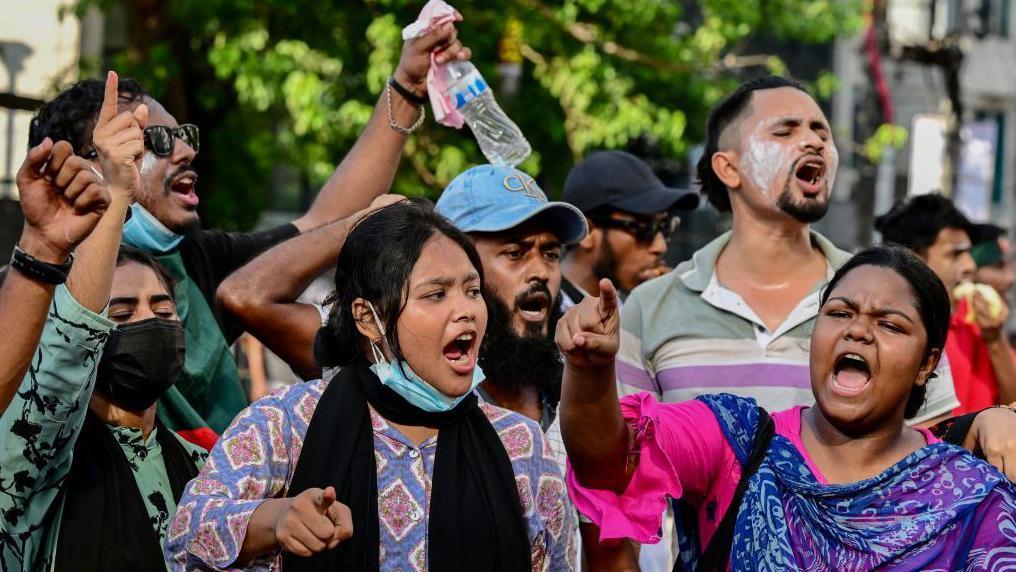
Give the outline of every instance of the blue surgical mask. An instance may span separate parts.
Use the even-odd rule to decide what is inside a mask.
[[[171,231],[138,203],[132,203],[131,208],[131,217],[125,224],[123,228],[123,240],[126,244],[152,254],[165,254],[175,249],[184,237]]]
[[[451,410],[463,400],[478,385],[486,378],[478,364],[474,367],[470,390],[458,397],[447,396],[425,381],[411,369],[408,363],[402,360],[393,363],[386,360],[382,351],[375,343],[371,342],[371,348],[376,363],[372,364],[370,368],[378,377],[382,384],[393,390],[411,404],[425,411],[437,413]],[[368,302],[369,306],[380,331],[385,336],[383,327],[372,304]]]

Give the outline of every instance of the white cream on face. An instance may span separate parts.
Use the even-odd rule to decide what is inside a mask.
[[[768,139],[759,133],[759,125],[751,131],[744,145],[744,152],[741,156],[742,160],[740,165],[742,173],[754,189],[767,199],[774,200],[779,194],[783,186],[783,181],[778,179],[785,178],[785,173],[793,159],[795,150],[793,146],[780,141]]]
[[[775,200],[783,190],[790,167],[797,156],[806,152],[805,147],[767,138],[764,134],[764,125],[760,122],[754,126],[747,139],[740,167],[743,175],[758,192],[767,199]],[[826,162],[825,178],[827,182],[826,188],[830,193],[833,187],[838,166],[838,152],[833,142],[830,140],[826,143],[823,157]]]
[[[139,170],[140,175],[143,180],[150,176],[155,167],[157,159],[154,153],[146,150],[143,154],[141,164]]]

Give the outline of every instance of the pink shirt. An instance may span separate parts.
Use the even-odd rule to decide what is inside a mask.
[[[647,392],[624,397],[621,401],[622,414],[629,423],[647,424],[644,436],[637,445],[640,452],[637,468],[624,492],[619,495],[611,491],[585,488],[579,484],[569,466],[567,480],[570,494],[578,511],[600,525],[602,539],[627,537],[643,543],[657,543],[667,497],[683,498],[699,508],[698,521],[702,545],[707,545],[731,502],[742,472],[742,467],[712,411],[705,403],[695,400],[678,403],[659,403]],[[809,469],[821,484],[828,484],[804,447],[801,437],[801,413],[804,407],[797,407],[772,414],[776,434],[787,438],[801,454]],[[929,445],[941,441],[926,430],[920,429]]]

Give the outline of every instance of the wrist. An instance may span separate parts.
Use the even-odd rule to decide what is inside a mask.
[[[128,189],[114,184],[106,186],[110,193],[110,209],[115,208],[128,208],[134,199],[134,191]]]
[[[285,498],[270,499],[265,503],[271,503],[269,508],[271,516],[272,530],[273,537],[277,543],[278,541],[279,529],[282,523],[284,517],[292,503],[295,497],[289,497]]]
[[[607,361],[592,363],[588,362],[580,363],[575,363],[565,358],[566,368],[574,375],[580,376],[584,379],[597,380],[602,380],[605,384],[607,380],[613,381],[614,376],[616,359],[612,358]]]
[[[427,94],[426,77],[419,80],[412,79],[408,75],[401,67],[397,68],[392,77],[402,86],[411,91],[412,93],[421,98],[425,98]]]
[[[993,328],[989,329],[981,329],[982,339],[986,345],[999,346],[1007,345],[1003,337],[1001,328]]]
[[[67,262],[71,253],[71,249],[62,248],[55,245],[37,233],[30,227],[26,225],[18,244],[19,248],[24,252],[37,260],[50,264],[61,265]]]
[[[341,220],[340,224],[341,228],[340,232],[344,240],[353,230],[359,221],[366,217],[370,213],[370,209],[364,209],[354,213],[351,215]]]

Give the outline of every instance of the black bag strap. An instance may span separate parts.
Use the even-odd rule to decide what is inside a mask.
[[[763,408],[759,407],[759,419],[751,452],[744,467],[732,500],[721,521],[718,528],[698,561],[697,572],[724,572],[728,566],[733,540],[735,523],[749,480],[758,470],[768,451],[769,445],[775,433],[775,425],[771,417]],[[681,568],[680,558],[674,568],[674,572],[679,572]]]
[[[576,286],[566,279],[562,278],[560,288],[566,293],[573,303],[577,305],[585,296]]]
[[[977,415],[986,410],[982,410],[951,418],[941,422],[931,428],[932,433],[944,441],[962,447]]]

